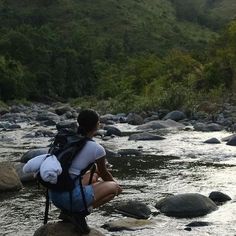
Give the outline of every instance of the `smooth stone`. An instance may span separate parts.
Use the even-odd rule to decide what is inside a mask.
[[[106,157],[109,158],[113,158],[116,157],[114,158],[121,157],[121,155],[116,152],[113,151],[109,149],[105,148],[106,153]]]
[[[57,115],[62,115],[68,113],[66,112],[71,112],[73,109],[68,105],[65,105],[55,108],[55,111]]]
[[[81,236],[85,234],[78,233],[75,229],[74,225],[70,223],[66,223],[59,221],[61,222],[49,223],[47,224],[42,226],[36,230],[33,236]],[[95,229],[92,228],[89,234],[86,235],[90,236],[104,236],[104,234]]]
[[[175,110],[177,111],[172,111],[167,114],[163,119],[164,120],[166,120],[170,119],[175,121],[179,121],[185,119],[186,117],[186,115],[181,111]]]
[[[141,202],[134,200],[130,200],[128,201],[119,203],[115,206],[115,210],[124,215],[130,217],[138,219],[147,219],[150,217],[151,213],[151,209],[145,204]]]
[[[201,227],[208,226],[211,224],[208,222],[198,221],[194,221],[186,225],[186,227]]]
[[[114,121],[115,117],[115,116],[111,114],[108,114],[100,116],[100,122],[106,124],[110,121]]]
[[[140,141],[143,140],[141,141],[157,140],[163,140],[166,138],[157,135],[148,133],[149,132],[146,132],[142,133],[134,134],[130,135],[128,140],[137,140],[135,141],[140,140]]]
[[[56,127],[58,131],[64,129],[68,129],[72,130],[76,132],[78,128],[78,126],[77,122],[73,120],[74,121],[66,120],[64,121],[62,121],[56,124]]]
[[[215,131],[219,131],[223,130],[223,127],[221,125],[214,123],[207,124],[203,123],[197,123],[194,125],[194,129],[197,131],[211,132]]]
[[[182,124],[172,120],[161,120],[159,121],[151,121],[145,124],[141,125],[137,127],[138,130],[142,130],[153,129],[153,130],[166,128],[180,128],[182,129],[186,126]]]
[[[232,134],[232,135],[225,137],[221,139],[223,142],[228,142],[231,138],[236,137],[236,134]]]
[[[144,123],[144,118],[143,120],[142,116],[139,115],[134,113],[129,113],[127,117],[127,123],[133,125],[140,125]]]
[[[16,162],[17,163],[13,163],[13,165],[20,179],[20,181],[23,183],[36,181],[35,180],[34,174],[30,173],[25,174],[24,172],[23,174],[23,167],[25,164],[26,163],[22,163]]]
[[[167,197],[158,201],[155,207],[161,211],[163,213],[168,216],[172,216],[182,218],[196,217],[205,215],[213,211],[218,209],[217,205],[209,198],[203,195],[196,193],[189,193],[185,194],[179,194]]]
[[[106,130],[106,131],[105,135],[108,136],[114,135],[119,136],[123,135],[122,134],[122,133],[118,128],[111,126],[106,126],[105,125],[104,130]]]
[[[21,162],[24,163],[28,162],[31,159],[39,155],[45,154],[48,153],[49,148],[39,148],[37,149],[32,149],[23,154],[23,156],[21,158]]]
[[[123,218],[125,219],[121,219],[109,222],[103,225],[102,228],[104,228],[108,230],[109,231],[114,231],[112,232],[119,231],[127,230],[130,231],[134,231],[140,229],[149,227],[154,224],[152,221],[148,220],[129,218]]]
[[[213,201],[217,203],[224,203],[224,202],[232,200],[231,197],[221,192],[217,191],[214,191],[210,193],[209,198]]]
[[[220,144],[221,142],[216,138],[212,138],[210,139],[209,139],[205,141],[204,142],[204,143],[213,144]]]
[[[232,146],[236,146],[236,136],[234,136],[231,138],[230,139],[226,144]]]
[[[8,191],[17,191],[21,189],[22,188],[22,184],[18,175],[15,169],[10,162],[1,162],[0,167],[0,193],[2,193]]]
[[[156,120],[159,120],[159,118],[158,114],[154,115],[153,115],[144,119],[144,123],[148,123],[148,122]]]

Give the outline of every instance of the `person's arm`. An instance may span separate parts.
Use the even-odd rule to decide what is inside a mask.
[[[112,175],[108,170],[106,166],[106,161],[105,157],[106,156],[102,157],[96,160],[97,168],[99,176],[104,180],[102,181],[115,181]]]

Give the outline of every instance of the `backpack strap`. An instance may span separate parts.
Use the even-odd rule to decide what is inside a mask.
[[[46,189],[45,197],[46,197],[45,207],[44,218],[44,224],[47,224],[48,220],[48,215],[50,202],[49,201],[49,196],[48,189]]]

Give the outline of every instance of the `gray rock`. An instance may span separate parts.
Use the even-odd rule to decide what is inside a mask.
[[[129,218],[124,218],[126,219],[122,219],[109,222],[101,226],[109,231],[120,231],[124,230],[133,231],[152,226],[154,224],[152,221],[148,220],[144,220]]]
[[[210,193],[209,198],[213,201],[217,203],[224,203],[224,202],[232,200],[229,196],[221,192],[218,191],[214,191]]]
[[[186,117],[186,116],[183,112],[176,110],[177,111],[173,111],[167,114],[163,119],[166,120],[170,119],[175,121],[179,121],[185,119]]]
[[[58,131],[64,129],[68,129],[73,131],[76,132],[78,128],[78,125],[76,121],[64,120],[66,121],[62,121],[57,124],[56,127]]]
[[[0,133],[0,141],[2,142],[9,143],[10,141],[10,143],[15,141],[15,139],[7,136],[3,134],[1,135]]]
[[[141,125],[136,129],[141,130],[145,130],[152,129],[154,130],[166,128],[179,128],[183,129],[185,126],[182,124],[172,120],[161,120],[159,121],[152,121],[145,124]]]
[[[203,123],[197,123],[194,125],[194,129],[197,131],[202,131],[206,132],[219,131],[223,130],[223,127],[221,125],[214,123],[207,124]]]
[[[223,142],[228,142],[231,138],[236,137],[236,134],[235,134],[228,136],[221,139]]]
[[[151,121],[158,120],[159,120],[159,118],[158,114],[154,114],[156,115],[153,115],[144,119],[144,123],[147,123]]]
[[[5,107],[0,107],[0,115],[5,115],[3,114],[9,113],[9,108]]]
[[[236,136],[233,136],[233,138],[232,136],[226,144],[232,146],[236,146]]]
[[[128,140],[137,140],[135,141],[140,140],[144,141],[155,140],[162,140],[166,138],[157,135],[146,132],[145,132],[143,133],[134,134],[130,135]]]
[[[35,181],[34,174],[30,173],[24,174],[22,168],[23,170],[23,166],[26,164],[17,162],[15,163],[13,163],[13,165],[22,183],[31,182]]]
[[[49,223],[38,228],[34,234],[34,236],[82,236],[82,234],[77,232],[75,228],[75,226],[70,223],[61,222],[58,222],[54,223]],[[91,236],[104,236],[104,234],[95,229],[91,229],[90,233],[86,235]]]
[[[110,121],[114,121],[115,117],[115,116],[111,114],[108,114],[100,116],[100,122],[105,124],[109,124]]]
[[[222,143],[216,138],[210,138],[212,139],[207,139],[209,140],[204,141],[204,143],[213,144],[217,144]]]
[[[53,125],[57,124],[60,120],[60,117],[56,114],[52,112],[46,111],[42,111],[44,112],[39,112],[37,116],[36,115],[36,120],[39,121],[43,122],[41,121],[43,121],[45,125]]]
[[[113,126],[106,126],[105,125],[104,130],[106,130],[106,131],[105,135],[109,136],[113,135],[120,136],[122,135],[121,131],[117,128]]]
[[[23,154],[23,156],[21,158],[21,162],[24,163],[28,162],[31,159],[39,155],[45,154],[48,153],[49,148],[41,148],[37,149],[34,149],[30,150]]]
[[[161,211],[163,213],[168,216],[178,217],[183,218],[196,217],[205,215],[215,210],[218,208],[216,204],[209,198],[200,194],[196,193],[189,193],[187,194],[179,194],[171,196],[169,196],[163,199],[158,202],[157,203],[155,207]]]
[[[21,189],[22,187],[22,185],[19,177],[14,167],[13,167],[11,163],[7,162],[1,162],[0,167],[0,193],[8,191],[17,191]]]
[[[57,107],[55,110],[56,114],[58,115],[62,115],[68,113],[66,112],[71,112],[74,110],[69,106],[71,105],[62,105],[64,106]]]
[[[140,125],[144,123],[144,122],[143,118],[139,115],[134,113],[129,113],[127,117],[127,123],[133,125]]]
[[[188,227],[201,227],[208,226],[211,224],[208,222],[198,221],[194,221],[186,225]]]
[[[0,118],[2,120],[3,120],[13,123],[27,122],[31,120],[33,118],[29,116],[24,113],[7,113],[3,115]]]
[[[116,152],[113,151],[109,149],[105,148],[106,153],[106,157],[109,158],[114,158],[112,157],[118,158],[116,157],[121,157],[121,155]]]
[[[35,137],[54,137],[55,136],[54,132],[50,131],[51,130],[42,129],[41,130],[37,130],[35,133]]]
[[[149,207],[145,204],[141,202],[133,200],[130,200],[125,202],[117,204],[117,206],[115,206],[115,210],[124,215],[127,216],[138,219],[147,219],[150,217],[151,213],[151,211]]]

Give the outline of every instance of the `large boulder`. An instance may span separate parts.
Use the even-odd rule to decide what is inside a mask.
[[[133,134],[129,136],[129,140],[133,140],[138,141],[138,140],[142,141],[140,140],[144,141],[157,140],[161,140],[165,139],[164,137],[153,134],[146,132],[143,133]]]
[[[20,161],[23,163],[25,163],[27,162],[31,159],[37,156],[48,153],[49,148],[39,148],[37,149],[32,149],[23,154],[23,156],[22,156]]]
[[[161,120],[159,121],[151,121],[145,124],[141,125],[136,129],[141,130],[147,130],[152,129],[154,130],[166,128],[179,128],[183,129],[185,126],[182,124],[172,120]]]
[[[231,197],[221,192],[217,191],[214,191],[210,193],[209,198],[213,201],[218,204],[218,203],[220,204],[225,202],[228,201],[232,200]]]
[[[211,139],[207,139],[205,142],[204,140],[204,143],[211,144],[220,144],[221,142],[216,138],[210,138]]]
[[[163,119],[165,120],[170,119],[175,121],[179,121],[182,120],[186,118],[186,116],[183,112],[176,110],[177,111],[173,111],[167,114]]]
[[[3,120],[14,123],[26,122],[31,120],[33,118],[29,116],[24,113],[7,113],[3,115],[0,118],[2,120]]]
[[[82,234],[77,232],[75,229],[75,228],[71,223],[57,222],[55,223],[49,223],[47,224],[42,226],[36,230],[33,236],[82,236]],[[104,236],[104,234],[95,229],[91,229],[90,233],[86,235],[91,236]]]
[[[197,131],[202,131],[206,132],[219,131],[223,130],[223,127],[220,125],[216,123],[211,123],[207,124],[203,123],[197,123],[194,125],[194,129]]]
[[[21,189],[22,188],[22,184],[19,177],[11,163],[7,162],[2,162],[0,165],[0,193],[8,191],[16,191]]]
[[[155,207],[161,211],[163,213],[168,216],[178,217],[183,218],[196,217],[205,215],[215,210],[218,208],[216,204],[209,198],[200,194],[196,193],[188,193],[186,194],[180,194],[169,196],[157,202],[156,206]]]
[[[62,121],[58,123],[57,123],[56,127],[58,131],[64,129],[68,129],[73,131],[76,132],[78,128],[78,124],[77,121],[76,121],[64,120],[66,121]]]
[[[154,225],[152,221],[148,220],[141,219],[126,218],[122,219],[121,219],[109,222],[101,226],[109,231],[123,231],[121,230],[133,231],[148,227]]]
[[[22,183],[31,182],[35,181],[35,178],[33,173],[23,173],[23,166],[26,164],[22,163],[17,162],[13,163],[13,165],[20,179],[20,180]]]
[[[232,146],[236,146],[236,136],[234,136],[230,138],[226,144]]]
[[[37,116],[36,115],[36,120],[42,122],[44,122],[45,125],[55,125],[60,121],[60,117],[56,114],[52,112],[48,111],[43,111],[45,112],[39,112]]]
[[[115,210],[120,213],[126,216],[127,216],[138,219],[147,219],[150,217],[151,213],[151,211],[149,207],[145,204],[141,202],[133,200],[129,200],[122,203],[120,203],[115,206]]]
[[[144,123],[144,118],[143,120],[142,116],[139,115],[134,113],[129,113],[127,117],[127,123],[133,125],[140,125]]]
[[[117,128],[113,126],[106,126],[105,125],[104,130],[106,130],[106,131],[105,135],[108,136],[114,135],[119,136],[123,135],[122,134],[122,132]]]
[[[70,105],[64,105],[57,107],[55,110],[56,114],[58,115],[62,115],[67,113],[68,112],[72,112],[73,110]]]

